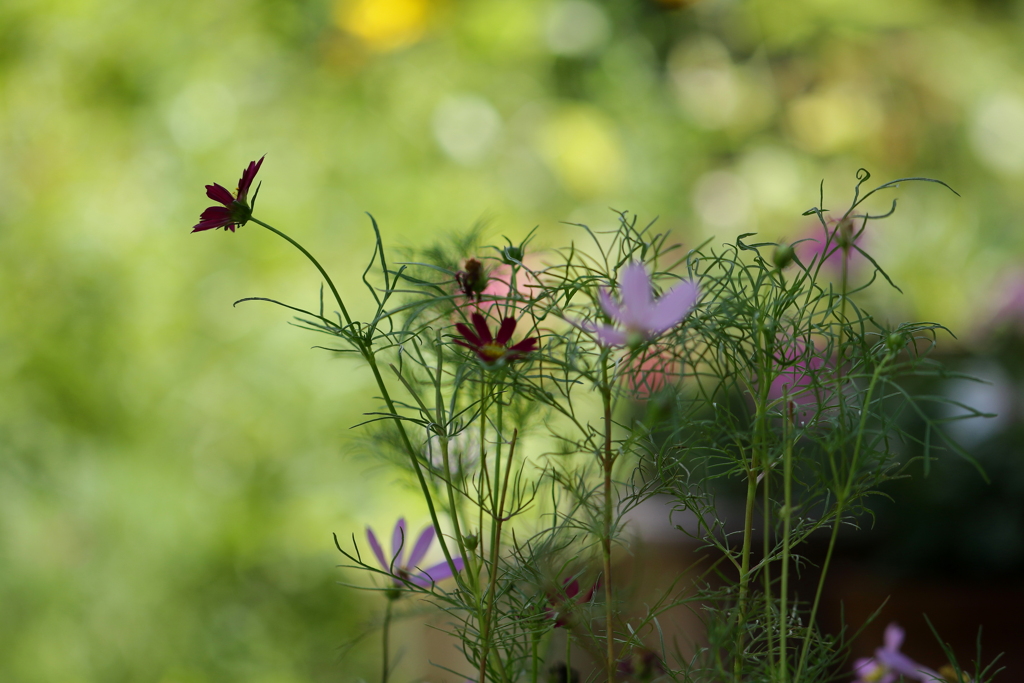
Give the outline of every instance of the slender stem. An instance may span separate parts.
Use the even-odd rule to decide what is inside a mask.
[[[352,321],[339,293],[333,281],[318,261],[303,246],[286,234],[267,224],[257,219],[250,217],[250,221],[255,223],[271,231],[286,240],[301,252],[318,270],[327,283],[333,294],[339,307],[346,324],[351,325]]]
[[[612,520],[612,469],[614,462],[612,446],[612,419],[611,388],[609,384],[607,357],[602,362],[603,379],[602,394],[604,413],[604,451],[602,461],[604,473],[604,514],[602,535],[603,564],[606,611],[606,668],[608,683],[613,683],[615,663],[614,650],[612,585],[611,550]]]
[[[756,497],[756,470],[752,466],[748,471],[748,476],[744,522],[743,542],[741,554],[740,582],[738,600],[737,629],[737,648],[734,661],[734,677],[737,683],[741,682],[742,662],[742,653],[745,631],[745,616],[746,604],[749,587],[750,562],[754,505]]]
[[[809,649],[814,622],[819,605],[826,577],[834,551],[843,513],[856,475],[859,456],[869,411],[868,407],[880,374],[892,356],[888,356],[876,367],[866,391],[852,457],[843,489],[837,493],[836,510],[833,523],[831,536],[809,616],[800,658],[794,679],[798,682],[805,666]]]
[[[539,683],[539,644],[541,636],[541,632],[538,630],[534,630],[531,634],[531,683]]]
[[[788,416],[783,420],[784,440],[784,494],[782,572],[780,594],[780,645],[779,649],[780,683],[788,683],[788,664],[787,645],[788,623],[788,589],[791,534],[791,522],[793,509],[792,492],[793,464],[793,444],[790,432],[791,424]],[[784,396],[784,400],[788,403],[788,396]]]
[[[565,662],[565,683],[573,683],[572,679],[571,658],[571,631],[568,627],[565,629],[566,637]]]
[[[429,487],[423,474],[417,451],[413,446],[402,421],[396,418],[395,423],[405,448],[410,458],[428,509],[432,523],[438,532],[437,537],[443,553],[457,581],[461,582],[461,578],[456,571],[453,559],[443,534],[441,534],[439,520]],[[298,249],[317,269],[328,284],[336,300],[346,324],[351,325],[352,321],[333,281],[318,261],[299,243],[284,233],[257,219],[251,217],[249,220],[273,232]],[[394,415],[398,414],[378,367],[372,347],[369,342],[360,340],[355,345],[372,370],[375,380],[390,413]]]
[[[504,508],[512,462],[518,435],[518,429],[514,430],[500,495],[500,501],[495,511],[496,525],[496,531],[492,541],[491,554],[490,577],[488,593],[488,602],[481,632],[481,637],[483,645],[479,675],[479,683],[485,683],[487,661],[490,648],[490,627],[492,622],[497,578],[501,528],[504,520]]]
[[[382,683],[388,683],[389,673],[389,636],[392,613],[392,606],[394,599],[390,597],[387,599],[385,615],[383,625],[383,643],[382,662]]]
[[[764,619],[765,623],[764,628],[767,635],[767,650],[770,670],[774,668],[774,655],[775,657],[771,592],[770,555],[771,520],[770,489],[770,464],[766,456],[763,466],[763,547],[763,575],[765,608]]]

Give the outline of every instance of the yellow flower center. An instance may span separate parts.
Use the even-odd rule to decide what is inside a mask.
[[[480,347],[481,354],[491,361],[496,361],[502,358],[508,349],[503,345],[491,342]]]

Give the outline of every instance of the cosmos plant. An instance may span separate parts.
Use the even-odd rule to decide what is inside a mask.
[[[461,660],[447,675],[476,683],[539,683],[547,680],[811,683],[838,680],[885,683],[899,676],[922,681],[940,674],[900,653],[904,632],[893,624],[873,657],[849,662],[849,641],[820,631],[816,621],[837,535],[866,519],[868,498],[909,467],[893,444],[916,438],[898,416],[936,397],[915,398],[905,387],[917,375],[937,372],[929,353],[945,331],[933,323],[883,324],[866,310],[861,292],[869,285],[892,281],[860,240],[885,213],[870,210],[873,199],[896,187],[898,180],[864,192],[869,173],[860,171],[852,202],[841,215],[827,216],[817,206],[804,214],[817,224],[811,247],[761,241],[749,233],[724,244],[683,245],[628,213],[616,213],[611,231],[579,226],[578,241],[532,253],[528,243],[488,246],[454,237],[396,263],[371,215],[375,245],[362,278],[371,315],[353,318],[344,298],[357,295],[351,283],[340,289],[320,261],[294,238],[257,218],[249,194],[263,159],[247,166],[234,193],[215,183],[206,192],[217,204],[203,211],[194,233],[255,224],[283,238],[313,265],[331,297],[303,307],[258,297],[297,313],[300,326],[331,338],[331,350],[362,359],[358,372],[375,386],[366,395],[364,437],[375,455],[422,495],[425,529],[413,540],[402,517],[394,527],[388,551],[368,526],[364,544],[349,532],[334,541],[357,585],[384,596],[379,649],[381,682],[389,683],[399,662],[389,643],[392,622],[427,606],[437,611]],[[652,498],[672,501],[665,515],[689,515],[692,525],[670,524],[699,542],[702,567],[660,586],[658,598],[634,605],[625,567],[632,552],[624,517]],[[800,548],[812,535],[830,540],[812,593],[795,600],[793,577]],[[706,630],[690,644],[666,638],[661,622],[677,607],[697,612]],[[969,458],[930,421],[926,443]],[[742,515],[721,516],[718,504],[735,495]],[[847,265],[854,252],[862,260],[855,273]]]

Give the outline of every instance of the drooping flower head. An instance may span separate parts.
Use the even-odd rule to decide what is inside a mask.
[[[488,274],[483,264],[477,258],[470,258],[465,261],[463,268],[455,273],[455,279],[460,293],[472,301],[480,302],[482,295],[487,287],[489,281]]]
[[[601,288],[598,293],[600,305],[616,326],[596,325],[591,329],[596,333],[599,343],[605,346],[635,346],[659,336],[679,323],[692,311],[700,296],[699,286],[691,281],[682,281],[658,299],[654,299],[652,281],[642,263],[635,262],[623,267],[620,288],[620,301],[616,301],[607,289]]]
[[[860,658],[854,662],[854,671],[858,678],[855,683],[894,683],[901,675],[907,679],[926,683],[943,680],[938,673],[917,663],[899,651],[906,632],[894,622],[888,625],[885,631],[883,647],[877,648],[873,658]]]
[[[429,550],[436,535],[434,527],[430,526],[422,531],[410,553],[406,554],[405,550],[408,545],[405,518],[400,518],[393,529],[391,561],[387,559],[372,529],[367,526],[367,539],[381,567],[392,576],[395,586],[402,587],[408,582],[420,587],[426,588],[435,583],[453,576],[452,567],[445,561],[421,570],[419,566]],[[464,567],[463,557],[454,557],[455,571],[461,571]]]
[[[194,226],[192,232],[198,232],[222,227],[233,232],[238,227],[242,226],[251,218],[252,210],[248,200],[248,193],[251,187],[252,183],[262,164],[264,156],[257,161],[252,161],[243,172],[237,188],[234,194],[219,184],[207,185],[206,190],[207,196],[223,206],[212,206],[203,211],[200,222]]]
[[[509,317],[502,320],[497,335],[492,336],[486,320],[482,314],[474,312],[471,317],[473,328],[461,322],[456,324],[457,329],[464,339],[454,339],[455,343],[474,351],[483,362],[489,365],[512,362],[535,350],[539,339],[533,337],[527,338],[511,346],[508,346],[516,327],[517,321]]]

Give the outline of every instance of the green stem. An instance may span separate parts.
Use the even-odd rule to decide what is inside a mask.
[[[605,580],[604,585],[606,607],[605,611],[606,631],[606,667],[608,683],[613,683],[615,666],[613,622],[612,581],[611,552],[612,518],[612,469],[614,462],[612,443],[612,419],[611,388],[609,384],[607,358],[602,363],[603,380],[602,393],[604,412],[604,451],[602,461],[604,473],[604,514],[602,534],[603,568]]]
[[[382,683],[388,683],[389,673],[389,636],[392,613],[392,606],[394,599],[390,597],[387,600],[385,615],[383,625],[383,640],[382,667]]]
[[[748,476],[744,522],[743,543],[741,554],[740,583],[738,596],[737,633],[737,649],[735,653],[734,668],[734,676],[736,683],[740,683],[742,670],[742,653],[745,637],[745,616],[746,604],[749,587],[749,580],[753,517],[756,494],[756,471],[753,466],[748,471]]]
[[[512,438],[498,505],[496,511],[496,529],[491,548],[490,578],[488,593],[488,602],[481,632],[483,647],[478,682],[485,683],[486,668],[490,647],[490,629],[493,616],[498,566],[501,531],[504,519],[504,509],[512,463],[518,435],[518,430],[514,430]]]
[[[284,239],[300,251],[318,270],[330,288],[339,306],[342,315],[347,325],[351,325],[352,321],[339,293],[333,281],[318,261],[299,243],[286,234],[267,224],[257,219],[250,217],[250,221],[255,223],[271,231]]]
[[[571,632],[568,626],[565,630],[566,634],[565,666],[565,683],[572,683],[571,654]]]
[[[404,446],[410,458],[425,500],[427,504],[432,523],[437,531],[437,537],[445,558],[453,572],[457,582],[461,583],[462,579],[456,571],[452,556],[441,530],[438,517],[430,490],[422,471],[417,452],[410,439],[401,420],[396,418],[395,422]],[[285,240],[297,249],[315,266],[329,286],[338,304],[341,313],[347,325],[351,325],[352,321],[333,281],[319,262],[303,246],[283,232],[255,218],[249,220],[267,229]],[[358,350],[370,367],[389,412],[393,415],[399,415],[378,367],[374,353],[369,341],[359,340],[356,345]]]
[[[771,594],[770,555],[771,508],[770,503],[770,465],[765,457],[763,476],[763,574],[765,611],[764,618],[765,624],[764,628],[767,635],[767,648],[769,663],[769,670],[774,669],[774,642],[772,606]]]
[[[791,425],[787,415],[783,422],[784,436],[784,490],[783,531],[782,570],[780,597],[780,616],[781,620],[779,657],[780,671],[780,683],[788,683],[788,663],[787,644],[788,622],[788,590],[792,510],[793,446],[790,430]],[[788,404],[788,395],[785,399]]]
[[[809,649],[815,619],[827,574],[834,551],[843,513],[856,475],[860,450],[863,442],[863,437],[869,412],[868,407],[880,374],[890,359],[888,355],[875,369],[866,392],[852,457],[843,489],[837,493],[836,507],[831,536],[809,616],[800,658],[794,679],[798,682],[805,666]]]

